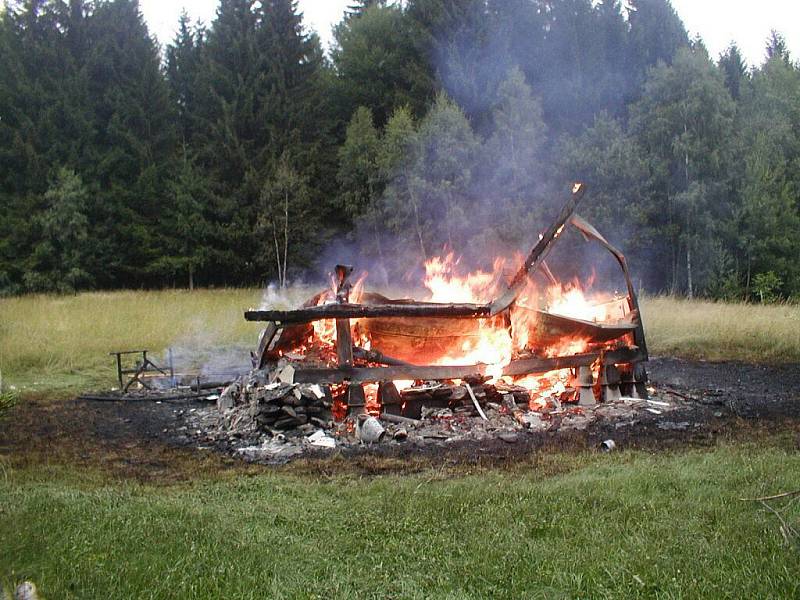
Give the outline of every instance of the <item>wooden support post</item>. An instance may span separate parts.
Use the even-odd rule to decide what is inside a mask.
[[[346,318],[336,319],[336,342],[338,367],[352,367],[353,363],[353,344],[351,331],[350,320]],[[344,265],[337,265],[335,269],[335,273],[337,285],[336,294],[336,300],[337,304],[344,304],[349,302],[349,297],[351,285],[348,279],[353,270],[353,267]]]
[[[357,416],[366,412],[366,397],[362,385],[359,383],[349,383],[346,396],[348,408],[347,412],[348,416]]]
[[[339,367],[352,367],[353,363],[353,348],[350,321],[349,319],[336,319],[336,338],[337,358]]]

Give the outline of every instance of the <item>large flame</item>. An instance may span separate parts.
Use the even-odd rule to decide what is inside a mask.
[[[565,336],[545,347],[536,339],[536,322],[539,311],[592,322],[604,322],[619,318],[619,303],[609,302],[613,296],[587,293],[593,282],[593,277],[584,282],[576,279],[565,284],[555,283],[539,287],[531,280],[519,300],[527,310],[510,310],[510,323],[502,317],[475,320],[475,330],[466,335],[455,336],[460,341],[440,356],[426,357],[425,364],[452,365],[484,364],[488,375],[499,380],[506,365],[520,355],[533,355],[546,357],[565,356],[586,352],[591,344],[589,339]],[[496,259],[492,271],[467,271],[452,251],[426,261],[424,283],[429,293],[428,301],[440,303],[466,303],[485,304],[502,292],[504,260]],[[557,402],[573,385],[571,369],[562,369],[539,375],[502,379],[524,387],[531,393],[531,409],[541,409],[551,401]],[[313,332],[309,344],[321,344],[330,349],[335,348],[336,326],[334,319],[313,322]],[[372,341],[356,320],[351,320],[354,343],[369,350]],[[365,385],[368,413],[375,414],[381,412],[377,397],[377,384]],[[352,288],[350,302],[359,302],[363,291],[365,273]],[[318,305],[336,302],[335,281],[330,290],[320,295]],[[395,381],[398,391],[414,385],[413,381]]]

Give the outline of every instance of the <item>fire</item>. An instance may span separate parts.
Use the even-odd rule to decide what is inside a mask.
[[[480,270],[459,274],[459,260],[452,251],[441,257],[433,257],[425,263],[426,274],[424,284],[431,294],[430,301],[444,303],[483,303],[489,301],[497,291],[499,281],[496,274],[502,271],[504,260],[495,259],[493,273]],[[444,365],[473,364],[484,364],[494,366],[498,376],[502,372],[502,368],[512,360],[512,340],[508,329],[498,326],[494,320],[480,319],[478,323],[478,331],[476,336],[464,336],[461,346],[445,356],[436,359],[433,364]]]
[[[452,251],[441,257],[433,257],[424,264],[426,273],[424,284],[431,294],[429,301],[441,303],[479,303],[489,301],[497,288],[498,280],[496,273],[501,271],[504,263],[503,259],[496,259],[494,266],[494,271],[490,273],[480,270],[462,275],[457,274],[460,260],[456,258]]]
[[[577,279],[565,285],[557,283],[548,288],[546,294],[548,309],[550,313],[592,322],[601,322],[607,319],[606,310],[602,303],[606,299],[596,297],[591,299],[587,298],[582,285]],[[591,287],[593,277],[588,283],[586,287]]]
[[[365,397],[365,409],[367,413],[373,416],[379,416],[381,412],[381,405],[378,399],[378,383],[367,383],[363,385]]]
[[[332,319],[326,319],[313,322],[313,338],[324,345],[331,346],[335,345],[336,335],[336,322]],[[360,303],[364,289],[364,283],[368,274],[365,270],[359,277],[357,281],[353,285],[349,295],[349,301],[353,303]],[[317,306],[336,303],[337,284],[333,276],[331,279],[331,289],[321,294],[317,302]],[[353,330],[353,340],[362,341],[359,331],[357,319],[351,321],[351,327]],[[370,349],[367,344],[366,349]]]
[[[527,388],[531,393],[530,409],[542,410],[569,398],[574,388],[572,369],[555,370],[541,375],[531,375],[514,379],[502,376],[503,370],[513,359],[523,355],[545,357],[569,356],[586,352],[590,349],[590,339],[565,336],[546,346],[537,341],[537,322],[542,312],[593,322],[603,322],[619,317],[619,303],[612,297],[586,293],[594,281],[591,277],[584,285],[577,279],[567,283],[555,283],[545,287],[537,286],[532,280],[521,297],[519,309],[512,308],[508,316],[476,320],[474,329],[467,328],[468,334],[454,333],[458,343],[441,356],[426,357],[422,364],[451,365],[484,364],[487,376]],[[424,284],[429,293],[428,301],[440,303],[464,303],[481,304],[489,302],[501,292],[503,267],[508,266],[503,259],[496,260],[491,271],[464,269],[459,258],[452,251],[426,261]],[[330,348],[335,347],[336,323],[330,319],[313,322],[313,335],[308,344],[318,343]],[[359,326],[359,320],[351,320],[354,344],[368,350],[374,345],[367,327]],[[366,399],[366,409],[369,414],[380,414],[377,384],[365,384],[364,388]],[[364,287],[365,273],[351,289],[350,302],[360,302]],[[319,296],[318,305],[337,302],[334,280],[331,289]],[[343,389],[334,394],[334,412],[338,415],[343,409],[342,403]],[[413,386],[415,381],[394,381],[399,392]]]

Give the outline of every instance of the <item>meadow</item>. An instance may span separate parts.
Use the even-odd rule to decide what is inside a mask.
[[[0,299],[0,366],[5,382],[16,386],[24,393],[36,392],[61,397],[89,388],[107,388],[115,384],[114,360],[108,353],[114,350],[147,348],[160,357],[170,347],[191,362],[201,363],[210,355],[228,350],[245,361],[249,350],[255,346],[260,328],[259,324],[244,322],[243,311],[262,302],[265,297],[273,306],[292,307],[313,293],[310,289],[299,287],[278,293],[255,289],[132,291],[87,293],[71,296],[52,296],[40,295]],[[784,362],[800,361],[800,304],[763,305],[735,304],[657,296],[642,298],[641,303],[649,349],[652,355],[673,356],[697,359]]]
[[[52,455],[9,456],[0,434],[0,589],[34,580],[46,598],[696,598],[787,598],[800,596],[800,547],[795,537],[787,546],[775,515],[751,498],[800,488],[797,426],[790,424],[759,433],[720,438],[706,447],[657,451],[626,450],[604,455],[586,448],[538,453],[504,466],[424,464],[413,473],[384,464],[367,475],[338,455],[315,466],[275,468],[235,465],[207,452],[153,448],[151,442],[142,442],[145,463],[158,470],[183,464],[181,478],[154,477],[143,481],[97,457],[111,450],[99,442],[83,442],[79,461]],[[231,348],[244,353],[255,344],[260,325],[243,321],[242,310],[262,302],[262,289],[93,293],[62,297],[32,296],[0,300],[0,363],[6,388],[13,385],[20,392],[18,406],[0,413],[8,427],[28,402],[51,407],[80,390],[114,385],[114,365],[108,351],[120,348],[181,348],[201,362],[209,349]],[[800,306],[752,306],[652,297],[641,300],[651,354],[692,358],[800,362]],[[775,505],[790,524],[800,522],[800,499],[788,498]],[[309,293],[297,289],[269,300],[288,307]],[[124,447],[113,449],[116,463],[134,460]]]
[[[554,454],[510,468],[451,473],[435,470],[412,475],[300,475],[267,469],[246,475],[220,474],[167,486],[108,479],[101,471],[53,465],[17,470],[0,479],[0,585],[33,579],[48,598],[420,598],[796,598],[800,592],[800,551],[784,544],[777,519],[757,503],[741,499],[800,487],[800,456],[788,437],[767,442],[651,455],[643,452]],[[783,518],[798,520],[800,509],[796,504]]]

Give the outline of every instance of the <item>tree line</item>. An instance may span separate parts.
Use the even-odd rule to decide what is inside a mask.
[[[136,0],[21,0],[7,3],[0,17],[0,260],[0,294],[140,287],[255,284],[273,280],[283,284],[350,256],[379,276],[403,272],[448,246],[475,263],[531,244],[571,180],[586,180],[592,191],[580,211],[625,252],[647,290],[766,301],[800,295],[800,73],[779,33],[766,40],[763,63],[748,66],[734,43],[715,61],[699,39],[691,39],[667,0],[485,0],[355,0],[335,29],[332,49],[327,56],[292,0],[220,0],[214,20],[206,25],[181,17],[174,40],[162,49],[149,33]]]

